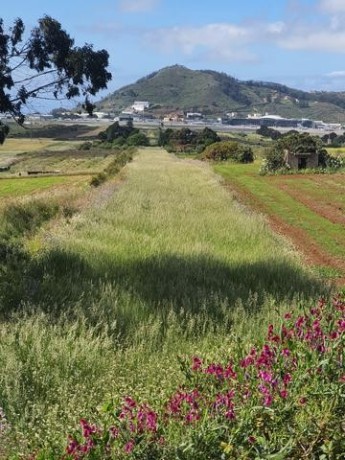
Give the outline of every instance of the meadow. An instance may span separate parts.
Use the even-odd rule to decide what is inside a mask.
[[[180,387],[180,399],[189,402],[195,388],[205,389],[205,399],[231,391],[213,382],[195,381],[189,370],[188,360],[194,358],[194,371],[207,368],[202,363],[216,364],[230,359],[238,364],[250,348],[264,346],[269,324],[282,325],[283,314],[298,314],[315,305],[322,294],[327,299],[332,291],[305,264],[301,256],[285,238],[273,232],[265,218],[238,202],[208,165],[194,160],[180,159],[156,147],[140,150],[119,174],[91,192],[85,184],[80,188],[78,206],[70,213],[76,198],[70,193],[70,209],[64,195],[64,207],[56,197],[56,183],[38,197],[27,189],[25,201],[12,201],[1,210],[0,251],[6,263],[0,264],[0,409],[0,458],[70,459],[93,458],[189,459],[208,458],[292,458],[314,441],[316,453],[326,449],[336,456],[343,449],[341,442],[327,431],[331,447],[314,440],[323,433],[315,427],[310,436],[303,434],[322,412],[333,428],[338,426],[342,401],[340,397],[333,419],[331,396],[317,409],[317,397],[299,419],[291,424],[290,438],[283,428],[302,396],[296,385],[293,402],[282,397],[272,409],[257,396],[243,418],[246,424],[257,410],[258,432],[237,427],[224,430],[224,420],[207,419],[211,409],[206,405],[197,418],[206,422],[202,425],[186,424],[179,411],[166,428],[161,420],[159,435],[152,421],[156,417],[150,407],[166,407]],[[319,390],[338,391],[339,368],[332,369],[334,377]],[[109,427],[120,431],[119,445],[109,446]],[[278,419],[282,443],[270,441],[273,425]],[[17,179],[18,183],[25,181],[70,180],[67,176]],[[134,413],[145,422],[146,429],[133,434]],[[333,346],[343,351],[343,336],[340,324]],[[308,363],[314,370],[320,365],[313,347]],[[316,371],[306,393],[310,398],[318,378]],[[305,369],[301,363],[297,380],[302,386]],[[128,397],[121,411],[128,414],[121,419],[119,409],[123,397]],[[294,348],[302,357],[306,352],[303,343]],[[107,166],[103,163],[89,169],[96,172]],[[282,351],[293,346],[282,341]],[[270,194],[258,186],[256,193]],[[308,422],[308,410],[316,413]],[[78,426],[81,419],[83,431],[78,435]],[[6,181],[0,182],[0,194]],[[201,372],[212,376],[218,372]]]

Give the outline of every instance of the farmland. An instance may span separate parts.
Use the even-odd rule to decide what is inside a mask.
[[[312,174],[276,176],[259,176],[258,171],[258,164],[249,166],[245,165],[219,165],[214,168],[238,194],[238,199],[251,206],[266,215],[270,221],[274,229],[286,236],[291,240],[306,259],[321,274],[343,278],[345,273],[345,240],[344,225],[345,221],[344,194],[344,174]]]
[[[0,458],[23,458],[58,459],[65,455],[69,434],[76,432],[80,418],[106,427],[110,422],[105,407],[112,407],[125,396],[162,408],[176,389],[193,383],[187,369],[178,367],[182,357],[202,356],[205,362],[222,362],[231,354],[234,363],[249,347],[264,343],[269,323],[281,324],[281,317],[295,305],[296,313],[316,303],[320,295],[329,296],[331,290],[321,277],[342,276],[344,241],[340,208],[344,205],[342,176],[278,176],[262,177],[257,174],[258,166],[226,164],[216,167],[217,175],[208,164],[190,159],[180,159],[156,147],[142,148],[117,176],[91,191],[89,184],[91,176],[105,170],[118,153],[109,150],[92,149],[83,151],[70,145],[49,143],[40,149],[17,149],[11,178],[0,180],[0,196],[9,200],[2,205],[1,250],[6,256],[6,265],[0,265],[0,364],[3,371],[0,376],[0,441]],[[239,426],[235,431],[248,448],[248,458],[281,452],[302,452],[310,443],[308,431],[309,411],[330,420],[329,436],[334,432],[333,450],[339,449],[337,418],[332,416],[336,402],[326,398],[322,408],[313,395],[318,375],[315,371],[304,391],[312,402],[293,419],[293,409],[303,395],[296,384],[291,401],[277,395],[271,422],[267,407],[262,406],[262,423],[267,434],[271,423],[280,429],[274,444],[259,439],[260,427]],[[147,451],[137,452],[137,459],[180,458],[184,460],[203,458],[205,445],[212,449],[211,459],[231,448],[231,435],[216,435],[224,424],[208,423],[206,410],[198,442],[193,437],[193,431],[182,422],[166,427],[166,454],[154,453],[152,439],[148,438]],[[298,252],[288,239],[272,230],[265,216],[274,214],[277,222],[301,227],[306,240],[313,242],[322,255],[328,254],[331,260],[339,260],[339,265],[326,265],[324,258],[316,270],[316,259],[312,259],[312,270],[305,262],[302,250]],[[307,204],[317,198],[320,206],[325,186],[329,192],[327,196],[334,219]],[[49,177],[18,177],[19,173],[38,168],[59,169],[59,174]],[[122,458],[128,456],[121,444],[108,458]],[[291,439],[283,430],[290,413],[291,419]],[[257,446],[249,445],[247,439],[253,432],[259,440]],[[295,380],[303,383],[304,368],[299,369]],[[136,441],[145,449],[145,438],[142,432]],[[335,384],[325,382],[322,391],[330,391]],[[259,395],[251,410],[263,404]],[[245,423],[254,417],[243,411]],[[94,458],[106,459],[99,449]],[[303,356],[303,344],[295,346]],[[37,223],[29,226],[27,216]],[[125,447],[132,438],[124,436]],[[63,202],[59,193],[64,187]],[[310,351],[309,364],[314,359]]]

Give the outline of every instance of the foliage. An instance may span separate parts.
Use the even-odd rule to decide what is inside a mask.
[[[160,401],[158,388],[155,409],[146,402],[139,402],[128,394],[116,407],[111,403],[104,405],[101,425],[80,419],[81,433],[69,436],[65,457],[71,460],[125,458],[191,460],[209,458],[249,459],[266,458],[324,458],[341,459],[345,451],[343,416],[345,409],[345,376],[343,364],[345,348],[345,299],[339,295],[330,304],[321,298],[317,305],[303,312],[287,312],[278,325],[269,324],[266,339],[262,344],[256,340],[249,348],[245,343],[233,348],[227,360],[220,359],[209,362],[198,356],[193,356],[191,360],[180,358],[181,369],[185,377],[180,386],[166,400]]]
[[[127,144],[130,146],[148,146],[149,144],[149,140],[147,136],[143,133],[141,132],[140,132],[130,135],[127,140]]]
[[[4,142],[9,132],[9,128],[6,124],[5,126],[0,120],[0,144],[1,146]]]
[[[98,137],[102,142],[109,143],[119,146],[126,144],[130,146],[145,146],[149,145],[149,140],[147,136],[138,129],[133,127],[133,123],[129,122],[123,126],[116,122],[109,126],[106,130],[99,133]]]
[[[328,153],[326,149],[322,149],[319,153],[319,165],[321,168],[330,169],[338,169],[344,166],[345,164],[344,159],[340,157],[341,156],[336,157]]]
[[[91,114],[93,107],[89,100],[89,96],[93,96],[100,90],[106,88],[108,82],[111,78],[111,74],[107,71],[108,63],[108,54],[106,50],[94,51],[92,45],[75,46],[74,41],[55,19],[45,16],[38,21],[38,25],[25,36],[25,27],[23,22],[20,18],[16,19],[13,25],[6,34],[2,19],[0,22],[0,113],[10,113],[21,125],[24,121],[23,107],[31,99],[52,96],[56,99],[63,97],[69,99],[78,96],[85,96],[84,108]],[[24,77],[18,77],[18,70],[25,71]],[[1,139],[5,131],[1,129]]]
[[[90,185],[96,187],[97,187],[104,183],[108,179],[115,176],[121,169],[126,163],[131,161],[133,157],[133,149],[124,150],[123,149],[118,151],[115,155],[115,157],[104,170],[91,178]]]
[[[171,152],[199,152],[203,151],[205,147],[215,142],[219,142],[220,138],[215,131],[207,127],[206,127],[201,131],[194,131],[187,127],[185,127],[178,130],[174,130],[170,128],[165,130],[159,129],[158,140],[158,145],[166,147]]]
[[[264,137],[268,137],[274,140],[275,140],[279,139],[282,135],[279,131],[264,125],[259,127],[256,131],[256,133]]]
[[[220,142],[216,142],[208,146],[201,155],[201,159],[205,160],[222,161],[233,160],[231,161],[242,163],[250,163],[254,161],[254,155],[252,150],[250,147],[238,144],[237,142],[229,141],[222,141]]]
[[[344,143],[345,145],[345,133],[340,135],[338,135],[334,132],[331,132],[331,133],[323,135],[320,139],[324,142],[322,143],[329,145],[333,147],[338,147],[343,145]]]
[[[293,154],[296,154],[306,152],[320,153],[322,150],[322,142],[318,136],[312,136],[307,133],[293,133],[288,135],[280,137],[271,148],[266,149],[263,162],[261,169],[261,173],[273,172],[281,170],[288,169],[288,166],[285,159],[285,152],[288,151]]]

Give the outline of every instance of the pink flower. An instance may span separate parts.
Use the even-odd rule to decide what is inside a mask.
[[[285,348],[281,351],[281,355],[285,357],[289,357],[291,353],[289,349]]]
[[[280,392],[280,396],[284,399],[286,399],[288,395],[288,391],[286,390],[281,390]]]
[[[256,438],[253,436],[249,436],[248,439],[249,444],[253,444],[256,443]]]
[[[271,394],[267,394],[264,399],[264,405],[268,407],[271,406],[272,402],[273,402],[273,398]]]
[[[195,356],[195,357],[192,358],[192,365],[191,369],[194,371],[199,371],[203,363],[202,359],[199,359],[201,358]]]
[[[259,371],[259,377],[264,381],[269,383],[272,382],[273,378],[272,374],[270,372],[264,371]]]
[[[133,450],[135,446],[135,444],[133,440],[131,440],[127,442],[124,447],[124,451],[128,454],[130,454]]]
[[[283,378],[283,382],[286,387],[291,381],[292,379],[292,377],[290,373],[288,373],[284,375]]]

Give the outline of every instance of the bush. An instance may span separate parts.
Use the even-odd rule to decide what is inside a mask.
[[[94,176],[93,176],[90,182],[90,185],[96,187],[100,186],[100,185],[106,181],[107,177],[107,175],[103,172],[101,172]]]
[[[79,150],[89,150],[91,149],[93,145],[92,142],[88,141],[86,142],[85,142],[79,146]]]
[[[149,140],[147,136],[143,133],[139,132],[132,135],[127,138],[127,144],[130,146],[148,146],[149,144]]]
[[[249,163],[254,161],[254,155],[252,149],[249,147],[241,145],[236,142],[230,141],[223,141],[219,142],[216,142],[207,147],[202,154],[201,157],[202,160],[225,161],[230,160],[237,162],[244,163]]]
[[[345,164],[343,159],[339,157],[335,157],[329,154],[326,149],[322,149],[319,154],[319,166],[323,168],[338,169],[343,166]]]
[[[279,146],[275,145],[270,148],[265,150],[264,157],[261,167],[260,172],[263,174],[270,172],[287,169],[287,166],[284,157],[284,153],[283,149],[279,148]]]
[[[269,127],[265,126],[261,126],[260,128],[256,130],[256,133],[264,137],[267,137],[272,139],[275,140],[279,139],[282,135],[279,131]]]

